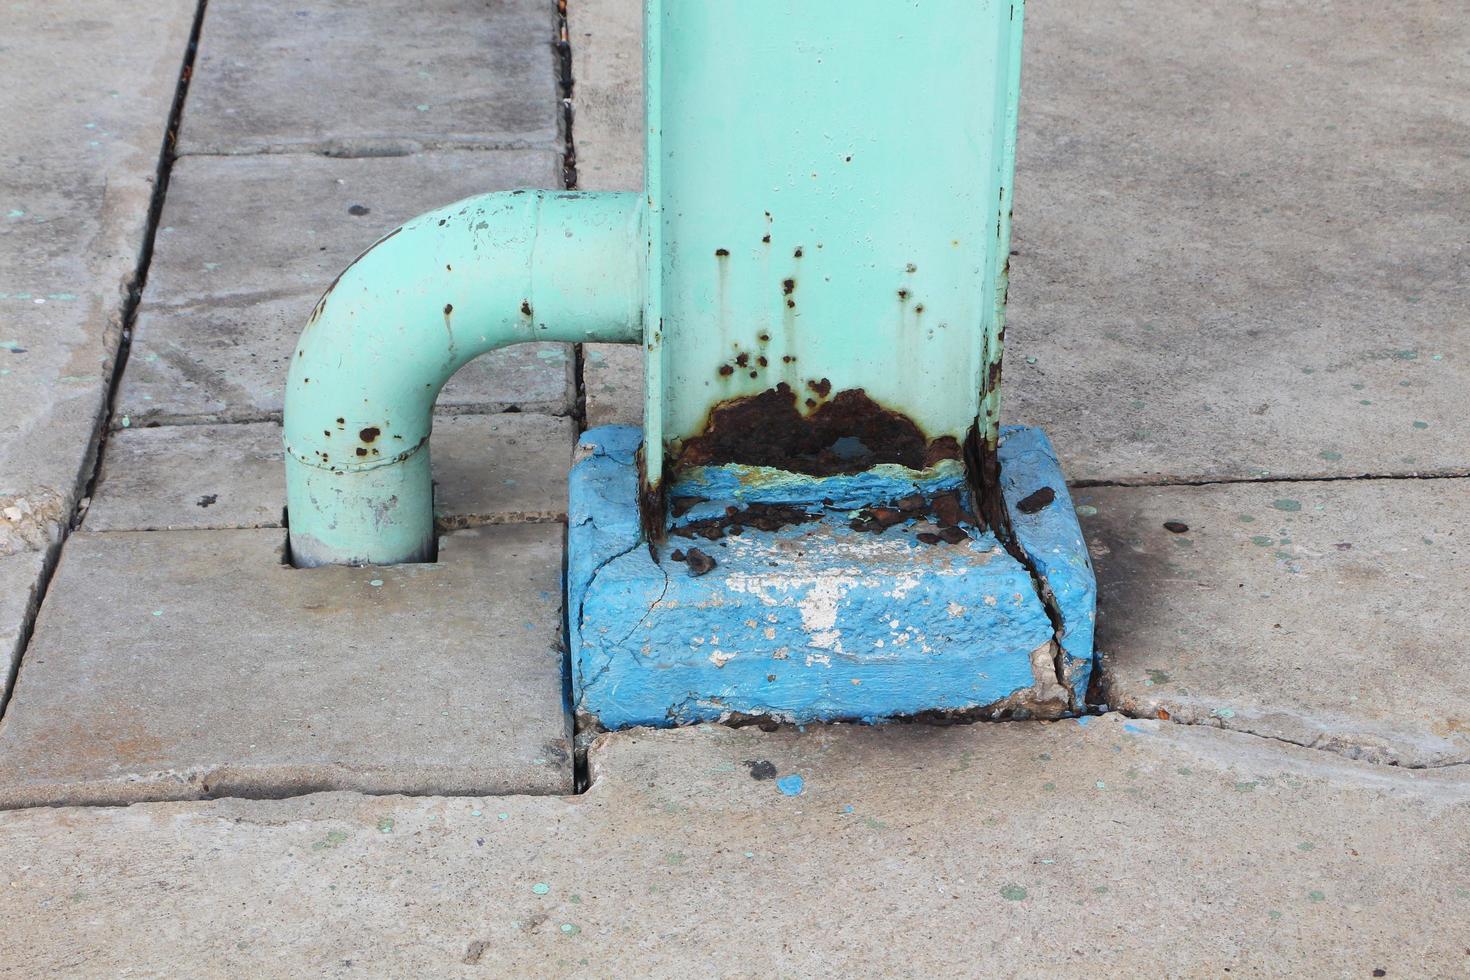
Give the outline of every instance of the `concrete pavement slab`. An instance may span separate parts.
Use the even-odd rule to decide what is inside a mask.
[[[583,348],[582,375],[585,403],[586,424],[589,429],[607,425],[626,425],[641,426],[643,414],[644,379],[642,345],[604,344],[585,344]]]
[[[451,0],[391,0],[366,4],[349,0],[210,0],[181,138],[182,153],[253,153],[309,150],[344,155],[377,155],[436,147],[554,146],[560,140],[554,52],[554,7],[540,0],[498,0],[494,3],[466,4]]]
[[[1464,602],[1470,518],[1465,509],[1470,480],[1377,480],[1147,488],[1098,488],[1073,491],[1098,576],[1102,701],[1136,714],[1155,716],[1161,709],[1177,721],[1220,725],[1398,766],[1436,766],[1470,762],[1470,672],[1465,668],[1464,640],[1470,621]]]
[[[1004,418],[1047,430],[1073,479],[1133,482],[1257,477],[1470,472],[1470,423],[1459,406],[1470,383],[1470,357],[1460,325],[1470,316],[1469,158],[1444,152],[1464,142],[1470,103],[1447,98],[1447,79],[1466,80],[1461,57],[1470,27],[1456,3],[1426,2],[1407,12],[1361,1],[1322,7],[1195,4],[1171,0],[1152,6],[1146,24],[1115,5],[1080,0],[1028,10],[1017,167]],[[637,0],[583,0],[569,9],[576,76],[574,132],[582,187],[631,190],[641,185],[641,37]],[[1180,37],[1191,38],[1187,64],[1178,58]]]
[[[559,156],[548,151],[506,151],[345,160],[305,155],[181,159],[174,170],[116,415],[132,422],[256,421],[280,416],[288,359],[316,300],[353,258],[387,232],[427,209],[479,193],[523,187],[552,187],[560,183]],[[439,404],[460,410],[499,411],[514,406],[526,411],[562,414],[570,409],[572,360],[567,345],[534,343],[490,353],[466,366],[446,387]]]
[[[285,565],[281,530],[73,533],[51,584],[0,728],[0,806],[115,803],[228,795],[260,797],[340,788],[382,793],[560,793],[572,789],[571,734],[564,710],[560,584],[562,528],[555,525],[518,525],[457,531],[444,536],[439,563],[381,568],[293,569]]]
[[[328,794],[290,800],[155,804],[99,810],[41,809],[0,814],[1,914],[14,941],[0,947],[0,966],[28,976],[79,968],[90,972],[369,975],[748,976],[1152,975],[1455,976],[1465,972],[1470,876],[1456,846],[1470,834],[1470,782],[1447,774],[1384,769],[1233,733],[1111,716],[1076,722],[867,729],[810,727],[805,733],[707,728],[604,736],[590,752],[596,782],[583,797],[425,799]]]
[[[21,533],[31,547],[45,546],[71,514],[80,475],[88,467],[122,325],[121,318],[143,246],[160,152],[194,18],[194,0],[156,2],[80,0],[70,4],[18,3],[7,5],[0,37],[0,117],[6,121],[0,141],[0,507],[28,500],[34,518]]]
[[[435,419],[432,441],[436,517],[440,528],[519,522],[566,522],[568,470],[576,437],[574,421],[569,418],[509,413],[491,416],[452,416]]]
[[[283,451],[280,426],[272,423],[131,428],[113,433],[85,522],[87,531],[109,531],[281,527],[285,500]],[[574,438],[573,421],[566,417],[507,413],[493,416],[445,416],[436,420],[431,444],[440,528],[503,523],[565,521],[568,466]]]
[[[642,5],[638,0],[574,0],[567,4],[568,32],[572,58],[573,92],[573,140],[576,151],[579,189],[598,191],[641,190],[644,147],[644,129],[642,45],[643,36]]]
[[[171,426],[120,430],[111,435],[83,526],[88,531],[190,530],[282,527],[285,504],[283,448],[280,426],[271,422],[233,425]]]
[[[1371,3],[1199,4],[1176,0],[1150,6],[1147,19],[1112,4],[1080,0],[1028,9],[1017,166],[1005,403],[1006,420],[1040,425],[1051,435],[1073,479],[1140,481],[1216,478],[1470,472],[1470,423],[1462,409],[1470,362],[1463,325],[1470,311],[1470,157],[1447,149],[1465,144],[1470,102],[1454,95],[1470,83],[1462,53],[1470,42],[1470,25],[1460,4],[1438,0],[1401,8]]]

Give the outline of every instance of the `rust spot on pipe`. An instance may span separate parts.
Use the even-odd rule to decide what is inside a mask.
[[[366,443],[372,443],[381,433],[380,429],[376,427],[366,427],[361,430],[359,434],[361,440]]]
[[[533,310],[529,300],[523,300],[520,309],[522,314],[528,317],[533,316]]]
[[[727,400],[715,406],[703,431],[685,442],[676,462],[679,467],[730,463],[771,467],[816,476],[856,473],[887,462],[918,470],[928,468],[942,459],[960,459],[960,444],[951,436],[930,441],[909,417],[877,404],[862,388],[841,391],[806,416],[799,410],[795,392],[784,382],[759,394]],[[808,384],[824,396],[832,389],[829,380]]]

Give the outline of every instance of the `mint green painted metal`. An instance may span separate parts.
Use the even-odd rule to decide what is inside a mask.
[[[473,357],[502,345],[531,340],[644,340],[646,368],[644,472],[648,490],[662,484],[667,460],[704,427],[718,403],[784,384],[804,394],[809,382],[837,391],[856,389],[917,423],[929,440],[978,434],[982,458],[993,458],[996,443],[1022,19],[1022,0],[752,0],[723,4],[645,0],[647,167],[644,195],[514,192],[475,198],[417,218],[370,249],[328,290],[307,325],[289,372],[285,417],[292,556],[296,565],[420,561],[434,553],[428,444],[434,400],[447,377]]]
[[[448,377],[476,356],[508,344],[531,341],[636,341],[641,337],[645,246],[641,195],[520,191],[472,198],[420,216],[378,242],[347,269],[322,297],[302,334],[289,370],[284,415],[291,550],[294,564],[390,564],[430,559],[434,551],[429,443],[434,402]]]
[[[879,404],[912,418],[930,439],[948,435],[962,441],[977,422],[984,446],[995,447],[1019,78],[1022,4],[1019,0],[743,0],[737,4],[648,1],[646,8],[647,176],[651,254],[647,312],[646,481],[655,485],[682,442],[702,431],[715,404],[787,383],[805,400],[807,383],[828,379],[833,391],[860,387]]]

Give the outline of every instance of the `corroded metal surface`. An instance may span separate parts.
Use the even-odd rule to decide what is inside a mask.
[[[732,441],[725,420],[737,405],[772,409],[749,441],[790,431],[785,402],[791,392],[794,413],[817,419],[848,392],[860,391],[881,417],[907,419],[929,445],[945,445],[954,457],[977,420],[982,445],[995,451],[1023,4],[1006,0],[940,0],[896,5],[886,0],[751,0],[738,4],[679,4],[648,0],[646,21],[647,179],[651,243],[647,322],[646,479],[653,486],[665,479],[665,463],[783,463]],[[793,468],[811,473],[813,452],[800,452]]]

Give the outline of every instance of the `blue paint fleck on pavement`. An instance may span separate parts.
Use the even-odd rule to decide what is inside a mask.
[[[777,787],[781,793],[787,796],[798,796],[803,792],[804,786],[804,780],[800,775],[794,774],[782,778],[777,781]]]

